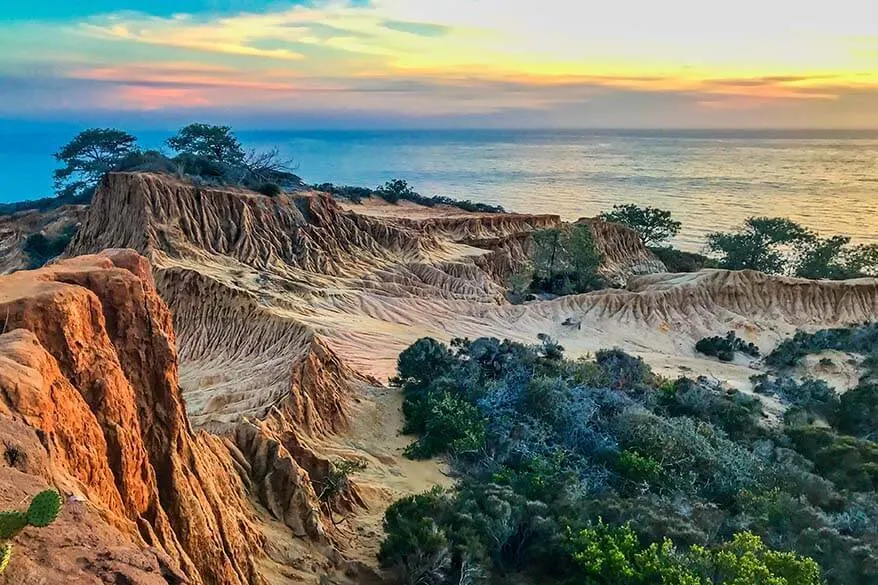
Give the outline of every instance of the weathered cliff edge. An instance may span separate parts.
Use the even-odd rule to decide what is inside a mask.
[[[247,471],[240,454],[228,442],[204,432],[192,431],[178,386],[175,338],[170,314],[156,291],[148,262],[131,250],[114,250],[70,260],[36,271],[19,272],[0,279],[0,312],[4,317],[4,332],[0,337],[0,443],[5,455],[0,470],[0,508],[10,507],[48,484],[70,498],[58,525],[48,530],[25,532],[6,577],[8,583],[176,583],[239,585],[261,583],[256,566],[263,538],[253,525],[253,512],[246,496]]]

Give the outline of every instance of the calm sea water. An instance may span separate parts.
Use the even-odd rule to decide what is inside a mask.
[[[787,216],[824,234],[846,234],[863,243],[878,243],[878,133],[786,132],[482,131],[334,131],[330,132],[240,132],[247,147],[277,146],[298,164],[298,172],[306,181],[373,186],[395,177],[405,178],[422,194],[438,194],[501,205],[513,211],[559,214],[568,219],[592,216],[621,202],[669,208],[684,225],[676,244],[693,251],[702,248],[706,232],[733,228],[750,215]],[[5,138],[0,132],[0,200],[11,201],[50,193],[51,153],[70,136],[44,130]],[[168,134],[153,132],[139,134],[145,146],[158,146]]]

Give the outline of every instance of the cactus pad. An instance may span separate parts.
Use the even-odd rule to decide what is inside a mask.
[[[13,548],[11,543],[7,543],[0,546],[0,575],[4,572],[8,565],[12,554],[12,548]]]
[[[37,527],[45,527],[52,523],[57,517],[60,511],[62,503],[60,494],[54,490],[46,490],[34,497],[27,512],[27,522],[31,525]]]
[[[0,539],[10,539],[17,535],[28,523],[27,515],[23,512],[8,511],[0,512]]]

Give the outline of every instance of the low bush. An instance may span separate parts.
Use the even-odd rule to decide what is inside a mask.
[[[721,429],[736,439],[757,437],[762,434],[761,422],[764,416],[762,403],[759,399],[736,390],[724,388],[720,383],[701,377],[696,380],[681,377],[662,391],[658,400],[659,412],[670,417],[678,417],[682,416],[707,421]]]
[[[706,355],[717,357],[721,361],[730,362],[734,360],[735,352],[741,352],[756,358],[760,355],[758,347],[737,337],[735,331],[730,331],[723,337],[718,336],[703,338],[696,343],[695,350]]]
[[[606,288],[606,283],[598,272],[601,264],[601,256],[593,240],[590,228],[586,225],[574,225],[561,228],[551,228],[535,231],[532,236],[531,258],[533,270],[533,279],[529,290],[534,293],[548,293],[558,295],[576,294]]]
[[[827,350],[833,350],[852,353],[869,354],[878,346],[878,323],[866,323],[849,327],[826,329],[811,333],[799,331],[793,337],[782,342],[766,358],[765,363],[774,368],[790,368],[798,365],[803,357],[810,354],[817,354]]]
[[[363,187],[335,185],[331,183],[316,184],[311,187],[316,190],[328,193],[334,197],[346,199],[356,204],[361,204],[363,199],[375,196],[383,199],[389,203],[395,204],[402,200],[408,201],[428,207],[433,207],[441,205],[456,207],[464,211],[476,213],[505,213],[504,207],[464,200],[459,200],[444,196],[425,196],[418,193],[411,188],[406,181],[399,179],[394,179],[375,189],[371,189]]]
[[[41,267],[51,260],[62,254],[75,235],[77,230],[77,226],[70,226],[58,234],[50,237],[40,232],[29,235],[26,239],[22,246],[22,250],[28,258],[27,268],[32,269]]]
[[[839,402],[837,420],[837,426],[841,432],[874,440],[878,435],[878,384],[872,383],[861,383],[855,388],[850,390],[842,395]]]
[[[813,462],[818,473],[831,481],[841,488],[861,492],[874,492],[878,486],[878,444],[850,436],[838,435],[830,429],[810,426],[789,430],[788,434],[792,440],[796,450]]]
[[[324,479],[320,482],[321,486],[320,492],[317,494],[319,500],[331,506],[344,494],[350,490],[351,486],[351,475],[366,469],[367,465],[364,461],[354,460],[338,459],[332,463],[329,472]]]
[[[278,185],[275,183],[263,183],[255,186],[253,190],[258,192],[269,197],[276,197],[282,194],[283,190],[280,185]]]
[[[448,452],[458,456],[472,453],[481,449],[485,440],[485,422],[480,412],[475,406],[463,399],[446,392],[427,392],[416,408],[423,411],[422,419],[423,423],[419,439],[405,449],[405,455],[414,459],[423,459]]]
[[[675,273],[692,272],[696,272],[705,268],[713,268],[717,267],[717,262],[703,255],[695,253],[687,252],[668,246],[653,246],[648,248],[659,258],[669,271]]]
[[[656,585],[756,585],[762,583],[776,585],[822,585],[820,567],[811,559],[794,554],[774,551],[767,547],[760,537],[748,532],[741,532],[734,535],[730,541],[713,549],[693,545],[689,550],[678,550],[669,539],[642,548],[637,536],[628,526],[614,527],[599,522],[571,537],[572,556],[583,571],[588,583],[599,585]]]
[[[838,393],[823,380],[809,378],[799,381],[786,376],[779,376],[759,375],[751,379],[754,383],[754,391],[759,394],[778,397],[782,402],[799,410],[819,416],[825,420],[832,421],[836,418],[840,402]]]

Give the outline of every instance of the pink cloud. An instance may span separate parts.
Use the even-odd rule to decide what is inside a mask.
[[[187,88],[150,87],[138,86],[124,86],[118,88],[107,101],[109,105],[130,109],[147,110],[159,110],[170,107],[174,108],[199,107],[212,105],[210,100],[197,89]]]

